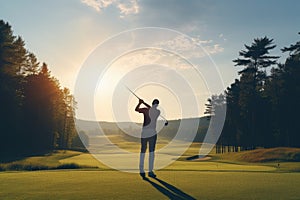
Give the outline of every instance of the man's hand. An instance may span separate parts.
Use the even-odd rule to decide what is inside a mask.
[[[145,103],[144,102],[142,99],[139,99],[139,102],[135,109],[135,111],[139,112],[140,110],[140,105]]]
[[[139,104],[144,104],[147,108],[151,108],[152,107],[141,99],[139,99]]]
[[[142,104],[144,104],[147,108],[151,108],[152,107],[143,101],[145,100],[139,99],[139,102],[135,109],[135,111],[139,112],[140,106]]]

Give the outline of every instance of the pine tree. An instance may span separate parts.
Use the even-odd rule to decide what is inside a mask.
[[[255,39],[251,46],[245,45],[246,50],[243,50],[238,54],[242,57],[234,60],[235,66],[244,66],[245,68],[238,73],[241,75],[240,80],[240,87],[239,102],[238,106],[240,107],[241,118],[240,123],[243,124],[242,131],[243,136],[246,143],[244,144],[246,149],[252,149],[256,146],[263,145],[265,139],[263,136],[263,130],[268,129],[264,126],[266,123],[265,118],[261,115],[265,113],[262,112],[267,104],[267,100],[264,99],[262,94],[263,92],[265,83],[267,79],[266,72],[266,68],[272,65],[276,64],[276,60],[280,57],[276,56],[269,56],[269,51],[275,48],[277,46],[273,44],[273,40],[266,37]]]

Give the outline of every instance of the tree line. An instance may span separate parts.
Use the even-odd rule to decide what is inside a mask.
[[[300,96],[300,41],[287,47],[280,49],[287,57],[284,63],[278,63],[279,56],[271,55],[270,51],[277,47],[273,40],[266,37],[254,39],[251,45],[245,45],[245,49],[239,52],[239,57],[233,61],[234,65],[243,68],[238,72],[239,78],[227,88],[223,94],[218,95],[214,95],[207,101],[205,114],[212,115],[217,115],[218,107],[226,106],[226,117],[224,127],[220,138],[217,144],[217,152],[220,153],[227,151],[233,151],[253,149],[260,147],[266,148],[283,146],[290,147],[300,147],[299,120],[300,108],[299,104]]]
[[[72,141],[76,135],[74,121],[74,114],[76,103],[68,88],[62,88],[56,78],[52,76],[46,63],[40,64],[35,55],[26,49],[24,40],[19,36],[15,36],[10,25],[2,20],[0,20],[0,109],[1,113],[0,118],[0,160],[11,157],[37,154],[51,151],[55,149],[70,148]]]

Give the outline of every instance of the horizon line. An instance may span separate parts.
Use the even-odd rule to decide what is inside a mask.
[[[102,120],[98,120],[84,119],[76,118],[75,116],[75,120],[87,121],[94,122],[100,122],[115,123],[142,123],[144,122],[128,121],[114,121]],[[172,119],[168,120],[169,122],[172,121],[187,119],[192,119],[199,118],[208,117],[208,115],[202,115],[204,116],[194,117],[180,118],[176,119]],[[166,120],[160,119],[157,121],[164,121]]]

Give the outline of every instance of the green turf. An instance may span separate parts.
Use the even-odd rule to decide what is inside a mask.
[[[262,165],[256,164],[242,164],[228,163],[224,163],[217,161],[193,162],[195,161],[177,161],[175,162],[169,166],[161,170],[193,171],[275,171],[277,170],[276,165],[277,164]],[[100,169],[107,170],[111,169],[109,168],[93,158],[90,154],[86,154],[82,153],[80,155],[60,160],[61,163],[75,163],[79,165],[92,166],[96,166]],[[300,167],[300,164],[296,165]]]
[[[34,200],[51,199],[136,199],[168,199],[175,194],[180,194],[176,196],[192,197],[196,199],[228,199],[232,200],[237,199],[268,199],[272,200],[277,199],[299,199],[300,195],[300,173],[294,173],[233,172],[206,172],[184,171],[161,171],[157,172],[159,178],[165,182],[163,184],[155,180],[151,179],[152,183],[141,180],[137,174],[132,174],[114,171],[62,171],[51,171],[19,172],[15,173],[7,172],[0,173],[0,199],[30,199]]]
[[[255,171],[268,172],[272,171],[289,172],[300,172],[300,162],[280,162],[280,166],[278,168],[278,162],[257,162],[251,163],[239,160],[242,156],[254,159],[251,153],[254,152],[254,155],[258,155],[257,150],[245,152],[231,153],[221,155],[211,154],[211,160],[203,161],[187,161],[186,158],[196,153],[200,145],[195,143],[187,150],[181,158],[173,163],[169,166],[163,169],[164,170],[203,171]],[[2,168],[10,170],[35,169],[54,169],[62,165],[66,165],[70,164],[82,167],[95,167],[101,170],[112,170],[94,158],[91,154],[73,151],[57,151],[57,152],[43,156],[30,157],[22,160],[4,164],[0,164]],[[290,154],[298,151],[298,149],[293,149],[290,148],[286,149],[275,149],[275,154],[269,149],[259,150],[261,157],[256,159],[266,158],[269,159],[266,154],[270,157],[274,158],[274,155],[279,155]],[[138,146],[131,144],[130,147],[138,148]],[[123,157],[119,157],[120,163]],[[124,146],[127,146],[125,142]]]
[[[181,171],[179,170],[188,171],[240,171],[247,172],[245,171],[270,172],[300,172],[300,162],[280,162],[280,166],[278,168],[278,162],[265,162],[261,163],[255,162],[256,163],[242,162],[237,160],[234,156],[232,157],[227,156],[226,159],[222,159],[222,156],[216,155],[214,154],[210,155],[213,159],[206,161],[186,161],[187,156],[194,155],[195,149],[193,149],[198,147],[192,147],[184,154],[182,158],[176,161],[169,166],[161,170],[174,170]],[[110,170],[110,168],[106,166],[97,160],[91,155],[86,153],[81,153],[77,155],[59,160],[60,163],[73,163],[84,166],[88,166],[97,167],[102,170]],[[243,154],[243,152],[239,153],[236,153],[236,155]],[[120,161],[122,161],[122,157],[119,157]],[[227,155],[233,155],[232,154]]]
[[[239,156],[245,152],[223,155],[210,154],[211,159],[204,161],[188,161],[184,158],[195,154],[199,148],[199,144],[193,144],[191,148],[181,158],[165,168],[157,171],[158,177],[163,181],[154,180],[150,181],[144,181],[136,174],[115,171],[109,168],[95,159],[91,154],[71,151],[58,151],[52,154],[37,157],[33,157],[1,165],[8,165],[17,163],[21,165],[41,165],[51,167],[67,164],[74,163],[81,166],[98,167],[97,169],[57,170],[49,170],[29,172],[12,171],[0,172],[0,199],[37,199],[41,200],[46,199],[144,199],[175,199],[181,196],[187,199],[228,199],[232,200],[239,199],[300,199],[300,162],[280,162],[280,167],[277,162],[260,162],[251,163],[239,160]],[[133,149],[134,146],[124,143],[123,146],[127,146]],[[288,151],[296,152],[297,150],[288,149]],[[274,154],[270,153],[269,154],[274,157]]]

